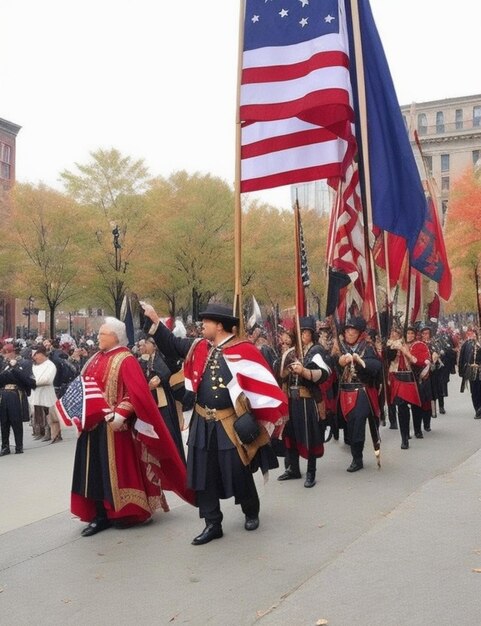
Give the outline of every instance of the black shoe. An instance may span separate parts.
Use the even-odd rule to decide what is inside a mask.
[[[306,474],[306,478],[304,484],[304,488],[309,488],[313,487],[316,483],[315,474],[314,472],[307,472]]]
[[[8,447],[2,447],[0,451],[0,456],[4,456],[10,454],[10,448]]]
[[[276,479],[279,481],[284,481],[294,479],[300,479],[301,475],[300,471],[294,471],[289,468],[287,470]]]
[[[446,414],[446,411],[444,407],[440,407],[439,412],[441,414]]]
[[[24,453],[23,447],[16,447],[15,452],[15,454],[20,454]]]
[[[389,427],[389,429],[392,429],[397,430],[398,428],[397,424],[395,423],[391,423]]]
[[[207,543],[215,539],[223,537],[222,525],[218,523],[208,523],[202,532],[192,540],[192,545],[202,545]]]
[[[424,438],[422,432],[417,432],[416,431],[415,436],[417,439],[421,439]]]
[[[426,427],[424,428],[425,432],[431,432],[431,427]]]
[[[478,408],[476,411],[474,418],[475,419],[481,419],[481,408]]]
[[[403,440],[401,444],[401,449],[407,449],[409,448],[409,444],[408,440]]]
[[[244,526],[245,530],[250,531],[256,530],[259,526],[259,518],[257,517],[250,517],[246,516]]]
[[[351,464],[347,469],[346,471],[351,473],[363,469],[363,462],[358,460],[354,460],[354,458]]]
[[[94,535],[102,531],[111,527],[112,523],[108,518],[104,517],[98,517],[88,524],[81,532],[81,536],[86,537]]]

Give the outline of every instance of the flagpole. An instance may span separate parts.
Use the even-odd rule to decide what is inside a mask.
[[[295,253],[295,260],[296,308],[295,321],[298,358],[300,361],[303,357],[303,353],[300,326],[300,311],[299,311],[301,300],[303,296],[301,289],[300,244],[300,212],[296,189],[296,201],[294,207]]]
[[[234,201],[234,244],[235,248],[234,305],[234,315],[239,316],[239,322],[238,333],[241,337],[245,335],[242,302],[242,225],[241,186],[241,134],[240,103],[242,68],[244,30],[245,0],[240,0],[239,23],[238,66],[236,105],[235,164]]]

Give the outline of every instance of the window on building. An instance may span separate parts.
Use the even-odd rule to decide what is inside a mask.
[[[445,192],[449,191],[449,176],[443,176],[441,180],[441,189],[444,193]]]
[[[441,154],[441,172],[448,172],[450,168],[450,158],[449,154]]]
[[[473,127],[480,127],[481,125],[481,106],[478,105],[473,107]]]
[[[479,150],[473,150],[472,153],[473,166],[476,166],[480,160],[481,156],[481,150],[477,149]],[[478,164],[481,165],[481,162]]]
[[[3,179],[10,179],[11,171],[11,147],[3,142],[0,142],[0,177]]]
[[[444,119],[444,112],[440,111],[436,113],[436,132],[439,133],[443,133],[445,132]]]
[[[455,126],[456,130],[460,130],[463,129],[463,110],[458,108],[455,112]]]
[[[443,216],[445,216],[447,212],[448,208],[448,200],[442,200],[442,212]]]
[[[427,125],[427,118],[426,114],[422,113],[418,115],[418,131],[419,135],[426,135],[427,133],[428,126]]]
[[[426,168],[428,175],[432,175],[433,160],[432,156],[425,156],[424,159],[425,168]]]
[[[10,179],[10,172],[11,172],[9,164],[2,162],[0,162],[0,178],[6,179]]]

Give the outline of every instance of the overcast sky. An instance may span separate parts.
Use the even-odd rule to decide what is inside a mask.
[[[152,175],[168,176],[177,169],[215,174],[232,184],[234,176],[234,151],[239,5],[237,0],[6,0],[1,11],[0,117],[23,126],[17,138],[17,180],[46,183],[59,189],[58,172],[89,160],[89,152],[114,146],[126,155],[144,159]],[[481,7],[479,0],[459,0],[455,5],[444,0],[371,0],[371,5],[391,69],[400,104],[481,93],[479,58]],[[282,207],[291,206],[288,189],[260,193],[259,198]]]

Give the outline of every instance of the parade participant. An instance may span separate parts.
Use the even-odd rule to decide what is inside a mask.
[[[339,413],[345,422],[345,439],[351,447],[352,461],[346,471],[355,472],[363,468],[363,452],[365,440],[365,426],[368,419],[376,457],[380,465],[380,448],[378,390],[376,386],[382,367],[381,361],[374,348],[365,338],[366,321],[360,317],[353,317],[344,325],[343,336],[339,342],[340,354],[336,356],[340,379],[338,409]]]
[[[430,429],[431,412],[432,410],[431,403],[432,397],[430,380],[431,358],[428,346],[424,341],[416,339],[417,335],[415,326],[408,326],[406,333],[406,344],[411,354],[415,357],[416,361],[411,363],[418,386],[419,393],[421,402],[420,406],[413,404],[411,406],[413,421],[413,425],[415,437],[419,439],[423,439],[422,425],[429,433]]]
[[[232,314],[232,309],[220,304],[210,304],[201,314],[203,339],[177,338],[162,323],[152,306],[142,303],[145,315],[154,323],[150,331],[163,355],[185,357],[184,370],[187,387],[196,393],[196,402],[190,424],[188,442],[188,484],[195,491],[199,514],[206,524],[204,530],[192,540],[193,545],[203,545],[223,536],[220,500],[234,496],[245,516],[245,530],[252,531],[259,527],[259,500],[252,473],[259,466],[266,471],[270,467],[278,467],[277,460],[270,449],[268,432],[287,409],[286,400],[267,364],[258,350],[250,342],[239,340],[234,333],[240,319]]]
[[[424,342],[429,351],[430,365],[429,373],[425,380],[421,383],[420,391],[425,399],[423,402],[424,407],[422,420],[425,432],[431,432],[431,418],[437,418],[436,405],[440,392],[438,372],[443,365],[433,338],[433,331],[431,326],[427,324],[421,324],[419,331],[419,337],[420,341]],[[431,402],[428,408],[428,397]]]
[[[185,464],[185,453],[179,421],[176,404],[170,385],[171,372],[159,351],[152,337],[139,341],[139,353],[140,351],[139,363],[149,385],[149,388],[160,413],[168,429],[182,459]]]
[[[315,320],[311,317],[300,317],[299,324],[301,333],[302,355],[297,355],[297,359],[281,372],[281,376],[288,379],[287,384],[289,403],[289,419],[285,427],[283,435],[286,449],[286,471],[277,478],[281,481],[301,478],[299,459],[300,455],[307,460],[307,469],[304,487],[311,488],[316,484],[316,468],[317,458],[321,458],[324,454],[325,406],[320,414],[321,393],[319,385],[327,379],[331,372],[323,357],[323,348],[316,343]]]
[[[329,436],[325,439],[326,443],[332,435],[336,442],[339,438],[339,423],[337,414],[338,380],[335,366],[331,368],[331,373],[327,379],[320,384],[321,393],[325,408],[326,416],[326,423],[330,428]],[[319,336],[318,342],[323,350],[323,357],[326,363],[331,366],[331,361],[330,356],[334,346],[334,342],[332,330],[332,325],[329,319],[316,322],[316,328],[318,332]]]
[[[450,379],[450,375],[455,373],[455,369],[457,356],[452,336],[448,328],[440,327],[434,338],[434,350],[439,356],[435,372],[437,380],[435,384],[433,381],[433,388],[437,389],[436,395],[440,414],[446,414],[445,403],[445,398],[448,397],[448,386]]]
[[[288,396],[288,389],[289,367],[296,359],[294,344],[295,344],[295,337],[293,333],[287,330],[281,330],[278,341],[280,354],[274,362],[273,368],[276,379],[283,392]],[[271,438],[271,444],[276,456],[284,458],[284,468],[287,469],[288,463],[286,456],[286,450],[283,438],[283,433],[289,418],[287,412],[286,415],[281,417],[275,425]],[[283,379],[282,373],[286,374]]]
[[[35,378],[36,386],[31,395],[31,402],[33,406],[33,435],[35,440],[50,441],[55,443],[62,440],[60,424],[56,415],[52,416],[50,410],[55,404],[57,399],[54,386],[54,382],[57,372],[55,365],[49,358],[47,354],[47,350],[42,343],[33,347],[32,352],[33,367],[32,368],[33,377]]]
[[[10,455],[10,428],[13,432],[15,443],[15,454],[23,454],[23,422],[29,422],[29,411],[27,397],[35,385],[30,369],[23,358],[16,355],[13,344],[6,344],[2,349],[2,361],[0,369],[0,409],[1,443],[0,456]]]
[[[410,409],[411,405],[420,406],[421,402],[418,388],[412,366],[417,363],[417,359],[403,340],[401,327],[393,326],[388,340],[386,344],[386,356],[389,364],[388,373],[388,394],[389,408],[393,410],[394,418],[397,409],[401,439],[401,449],[409,449],[410,418]]]
[[[469,381],[471,398],[475,413],[474,419],[481,419],[481,344],[479,340],[478,330],[472,326],[468,326],[466,333],[466,337],[460,349],[458,368],[459,375],[462,379],[461,392],[464,392],[466,382]]]
[[[126,347],[128,341],[124,323],[114,318],[107,317],[100,328],[98,338],[99,350],[87,363],[82,374],[84,379],[93,379],[103,393],[111,412],[90,430],[84,430],[78,437],[74,465],[71,501],[71,511],[83,521],[90,522],[82,531],[82,536],[91,536],[114,525],[123,528],[148,521],[157,509],[169,510],[163,490],[172,490],[186,500],[191,502],[192,496],[186,488],[186,470],[175,445],[152,397],[147,383],[137,360]]]

